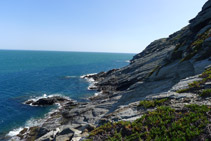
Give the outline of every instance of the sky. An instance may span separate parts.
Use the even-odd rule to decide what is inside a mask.
[[[157,39],[165,37],[177,31],[188,24],[189,20],[195,17],[207,0],[0,0],[0,49],[29,50],[43,50],[66,51],[111,52],[134,53],[141,52],[148,44]]]

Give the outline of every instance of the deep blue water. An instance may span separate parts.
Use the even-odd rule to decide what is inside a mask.
[[[23,102],[31,98],[41,96],[44,94],[50,95],[54,94],[58,94],[66,96],[79,101],[83,101],[84,98],[94,94],[94,91],[87,90],[88,84],[87,80],[79,79],[81,75],[103,71],[115,68],[119,68],[127,65],[126,60],[130,60],[134,54],[125,54],[103,53],[93,53],[71,52],[60,52],[38,51],[11,51],[1,50],[0,53],[0,136],[16,128],[22,127],[26,125],[26,121],[29,121],[33,119],[38,119],[42,117],[54,107],[33,107],[23,104]],[[72,76],[67,78],[64,76]]]

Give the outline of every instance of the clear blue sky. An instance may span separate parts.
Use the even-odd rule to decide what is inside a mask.
[[[201,9],[203,5],[207,0],[0,0],[0,49],[13,49],[36,50],[50,50],[73,51],[112,52],[120,52],[137,53],[141,51],[152,41],[169,35],[187,25],[189,20],[196,16]]]

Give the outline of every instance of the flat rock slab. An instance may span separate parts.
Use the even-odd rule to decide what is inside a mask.
[[[168,98],[177,99],[189,97],[188,98],[196,97],[196,94],[188,93],[182,93],[170,92],[167,92],[163,93],[154,95],[150,95],[145,98],[149,100],[152,99],[159,99]]]

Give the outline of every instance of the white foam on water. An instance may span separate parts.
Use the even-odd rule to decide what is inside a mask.
[[[28,101],[32,101],[30,100],[34,101],[34,102],[39,100],[40,99],[44,98],[48,98],[56,96],[62,97],[66,99],[71,100],[69,97],[61,95],[62,94],[50,94],[52,95],[43,94],[42,96],[34,97],[29,99],[22,104],[24,104]],[[30,104],[30,106],[36,106],[38,105],[34,105]]]
[[[80,76],[80,78],[85,79],[87,77],[88,77],[98,74],[96,73],[91,73],[89,74],[88,74]]]
[[[81,79],[85,79],[89,84],[90,82],[90,84],[87,89],[90,90],[98,88],[96,87],[97,81],[96,82],[93,78],[89,78],[89,77],[97,74],[98,73],[93,73],[89,74],[80,76]]]
[[[31,119],[27,121],[23,127],[16,128],[10,131],[6,136],[13,137],[17,135],[25,128],[30,128],[30,127],[42,125],[44,122],[44,120],[42,119],[37,119],[31,118]]]
[[[102,92],[98,92],[93,95],[96,96],[103,94],[102,93],[104,92],[100,91]]]
[[[76,78],[79,76],[64,76],[65,79]]]
[[[47,98],[48,97],[47,94],[43,94],[42,96],[34,97],[27,100],[28,101],[33,100],[31,101],[36,101],[42,98]]]
[[[24,129],[21,127],[19,128],[13,129],[13,130],[9,132],[6,136],[12,137],[18,135],[20,132],[21,131]]]
[[[55,104],[59,106],[58,107],[57,109],[53,109],[53,110],[49,112],[44,116],[45,118],[36,119],[32,118],[26,121],[25,125],[21,127],[13,129],[5,136],[14,137],[20,133],[24,128],[29,128],[34,126],[38,126],[42,125],[45,121],[45,119],[48,119],[52,113],[53,113],[57,111],[62,108],[62,105],[58,103]],[[50,95],[44,94],[41,96],[32,98],[27,101],[31,100],[36,101],[42,98],[46,98],[50,97],[59,96],[69,100],[72,100],[69,97],[61,95],[62,94],[52,94]],[[18,138],[11,138],[15,140]],[[33,106],[35,105],[30,105]]]
[[[36,119],[32,118],[26,122],[25,127],[26,128],[33,127],[34,126],[38,126],[44,123],[44,120],[42,119]]]
[[[97,82],[93,83],[92,83],[88,86],[88,90],[96,89],[98,87],[94,84],[97,84]]]
[[[57,109],[53,109],[53,110],[47,113],[44,117],[44,118],[37,119],[33,118],[30,119],[26,121],[25,125],[21,127],[17,128],[14,129],[9,132],[6,136],[12,137],[13,141],[14,140],[17,140],[17,138],[13,138],[14,137],[16,137],[24,128],[28,128],[29,129],[30,127],[37,126],[41,126],[45,121],[45,120],[49,118],[51,114],[59,110]],[[58,105],[58,108],[62,108],[62,107],[59,103],[55,103]],[[52,96],[56,96],[54,95],[49,95]]]

